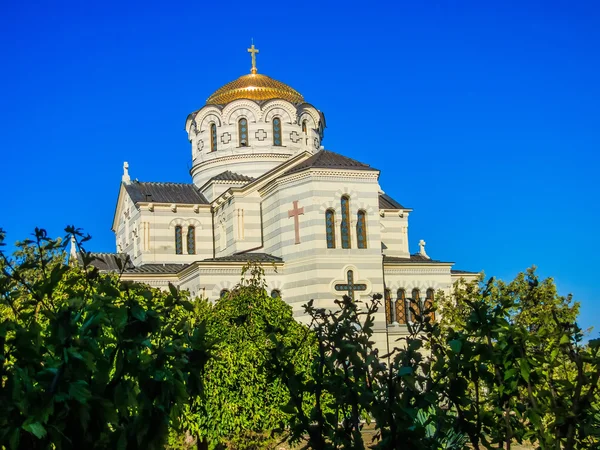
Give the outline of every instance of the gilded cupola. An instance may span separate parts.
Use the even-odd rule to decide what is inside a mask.
[[[250,74],[244,75],[220,88],[209,97],[206,104],[223,105],[239,99],[248,99],[257,101],[261,101],[273,99],[283,99],[292,103],[303,103],[304,99],[302,95],[294,89],[287,85],[281,82],[264,75],[258,73],[256,66],[256,54],[258,52],[253,43],[251,47],[248,51],[252,56],[252,66]]]

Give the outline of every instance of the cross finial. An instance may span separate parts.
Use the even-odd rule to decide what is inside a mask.
[[[419,242],[420,251],[419,252],[420,255],[428,259],[429,259],[429,257],[426,252],[425,249],[426,242],[425,241],[421,239]]]
[[[128,170],[129,169],[129,165],[128,162],[124,162],[123,165],[123,169],[122,182],[126,184],[129,184],[131,181]]]
[[[257,73],[256,60],[256,54],[259,53],[259,50],[255,48],[254,44],[252,39],[252,43],[251,48],[247,49],[248,52],[251,53],[252,63],[251,73],[255,74]]]

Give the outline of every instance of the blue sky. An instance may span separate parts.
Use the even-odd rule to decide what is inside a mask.
[[[380,168],[382,189],[412,209],[409,235],[412,251],[418,251],[417,240],[425,239],[432,258],[456,261],[456,268],[481,271],[508,280],[535,263],[541,275],[554,277],[562,295],[571,292],[582,304],[581,326],[600,328],[598,256],[600,137],[600,4],[596,2],[514,1],[414,1],[354,3],[246,2],[21,2],[6,0],[0,8],[0,107],[1,186],[4,197],[0,220],[10,242],[26,237],[37,225],[58,236],[67,223],[82,227],[93,236],[93,251],[114,251],[114,238],[110,228],[124,160],[129,162],[131,176],[142,181],[189,182],[191,150],[183,128],[187,114],[199,108],[215,89],[249,71],[251,61],[246,51],[252,37],[259,50],[258,71],[291,85],[327,116],[324,147]]]

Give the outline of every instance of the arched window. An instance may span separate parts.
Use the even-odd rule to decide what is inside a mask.
[[[342,196],[341,201],[341,212],[342,216],[341,225],[341,234],[342,248],[347,249],[351,249],[350,226],[350,219],[349,196]]]
[[[434,297],[434,291],[432,288],[428,288],[426,292],[425,309],[429,309],[433,307]],[[436,312],[432,311],[429,314],[430,320],[433,321],[435,320],[435,313]]]
[[[217,130],[216,125],[217,124],[213,123],[210,126],[210,133],[211,151],[216,151],[217,149]]]
[[[357,223],[356,227],[357,231],[357,245],[359,249],[367,249],[366,221],[366,213],[363,211],[359,211],[357,215]]]
[[[281,299],[281,292],[277,289],[275,289],[271,291],[271,297],[273,298],[277,298]]]
[[[187,253],[190,254],[195,254],[196,242],[195,231],[195,227],[193,226],[189,226],[188,228],[187,241]]]
[[[273,142],[274,146],[282,146],[282,128],[281,119],[277,117],[275,117],[272,122],[273,126]]]
[[[175,246],[176,254],[183,254],[182,232],[182,227],[178,225],[175,228]]]
[[[335,248],[335,212],[330,209],[326,211],[326,232],[327,248]]]
[[[410,302],[412,303],[410,303],[412,307],[415,312],[416,313],[420,315],[422,312],[421,304],[420,299],[420,293],[419,289],[416,288],[412,290],[412,292]],[[414,321],[414,316],[413,318],[411,313],[411,321]]]
[[[229,294],[229,290],[227,289],[223,289],[220,291],[219,298],[224,298]]]
[[[244,147],[248,146],[248,123],[246,118],[241,118],[238,122],[239,141],[239,145],[240,147]]]
[[[307,134],[307,120],[304,120],[302,123],[302,132],[305,134]]]
[[[396,315],[396,319],[399,324],[407,324],[407,318],[411,316],[407,315],[410,311],[407,306],[406,294],[405,289],[401,288],[397,290],[396,309],[395,307]]]
[[[385,305],[386,323],[390,324],[394,321],[392,306],[391,293],[390,289],[385,289],[385,297],[384,295]]]

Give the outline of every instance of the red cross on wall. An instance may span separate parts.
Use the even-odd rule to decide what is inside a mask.
[[[295,234],[295,244],[300,244],[299,223],[299,215],[303,215],[304,213],[304,209],[303,207],[299,208],[298,205],[298,201],[293,201],[293,209],[288,211],[288,218],[294,218]]]

